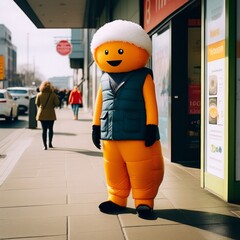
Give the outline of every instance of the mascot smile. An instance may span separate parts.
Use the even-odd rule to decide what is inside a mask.
[[[92,138],[94,145],[101,150],[101,139],[103,149],[104,167],[108,192],[108,201],[101,203],[99,206],[100,211],[107,213],[119,213],[125,209],[127,205],[127,200],[131,190],[138,216],[145,217],[151,215],[154,207],[154,201],[163,178],[164,172],[164,162],[162,154],[158,126],[158,114],[152,70],[145,67],[151,54],[152,49],[151,40],[147,34],[140,25],[129,21],[121,20],[116,20],[102,26],[94,35],[91,44],[91,52],[96,63],[103,73],[97,95],[93,119],[92,134]]]

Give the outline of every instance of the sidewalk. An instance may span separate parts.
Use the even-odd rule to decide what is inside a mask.
[[[165,161],[166,168],[164,181],[160,187],[155,203],[154,217],[150,220],[140,219],[135,213],[133,201],[130,196],[126,213],[117,215],[109,215],[101,213],[98,209],[98,205],[107,199],[103,168],[102,153],[91,142],[91,115],[82,111],[78,114],[81,118],[77,121],[72,120],[72,113],[70,109],[65,108],[57,111],[58,119],[55,123],[53,144],[55,148],[43,152],[42,147],[40,123],[38,129],[25,129],[17,139],[21,149],[14,150],[16,155],[22,153],[12,170],[0,187],[0,239],[43,240],[148,240],[215,240],[240,239],[240,205],[228,204],[209,192],[200,188],[199,169],[191,169]]]

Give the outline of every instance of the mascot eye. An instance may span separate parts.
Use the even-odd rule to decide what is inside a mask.
[[[107,50],[105,50],[105,55],[108,55],[109,51]]]
[[[123,49],[119,49],[118,52],[119,54],[123,54],[124,53]]]

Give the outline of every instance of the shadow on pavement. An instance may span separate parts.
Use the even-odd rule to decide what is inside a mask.
[[[78,121],[83,122],[92,122],[92,119],[78,119]]]
[[[156,220],[159,218],[190,226],[216,234],[221,235],[219,236],[224,236],[231,239],[238,240],[240,239],[240,218],[216,213],[206,212],[193,210],[181,209],[170,209],[166,210],[154,210],[152,215],[148,217],[142,219],[149,220]],[[128,214],[137,214],[135,209],[131,208],[126,208],[120,212],[114,213],[109,213],[109,215]]]
[[[98,157],[102,157],[102,152],[96,151],[84,150],[72,148],[65,148],[55,147],[52,149],[50,150],[59,151],[68,151],[76,153],[85,154],[83,155]]]
[[[194,227],[214,233],[223,236],[233,239],[240,239],[240,218],[225,215],[216,213],[199,211],[194,210],[178,209],[171,209],[167,210],[155,210],[152,216],[146,220],[155,220],[158,218],[164,219],[180,223],[181,224],[188,225]]]
[[[58,135],[69,136],[75,136],[78,135],[74,133],[62,132],[55,132],[54,130],[54,135]]]

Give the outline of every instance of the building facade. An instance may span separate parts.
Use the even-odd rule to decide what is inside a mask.
[[[15,76],[16,76],[17,68],[17,54],[16,47],[12,44],[11,33],[9,29],[4,25],[0,23],[0,55],[2,59],[2,68],[3,74],[1,79],[0,80],[0,88],[5,88],[11,86],[12,86],[12,82]]]
[[[240,87],[239,80],[239,41],[240,31],[238,26],[240,11],[240,5],[239,1],[221,0],[183,0],[171,1],[155,0],[133,1],[122,0],[115,2],[111,2],[111,6],[105,6],[104,10],[99,19],[99,26],[109,21],[117,19],[125,19],[141,24],[148,33],[152,40],[153,48],[152,56],[149,65],[153,70],[159,111],[159,125],[164,157],[170,161],[177,162],[188,166],[201,168],[201,186],[209,190],[226,201],[236,202],[240,200],[240,151],[238,146],[240,141],[240,110],[239,91]],[[90,55],[88,59],[89,98],[94,100],[101,74]],[[94,101],[90,100],[89,107],[94,109]],[[91,40],[92,32],[90,32],[90,40]]]
[[[59,90],[64,90],[62,89],[71,90],[73,87],[73,77],[71,76],[60,76],[56,77],[52,77],[47,80],[52,83],[53,86]]]

